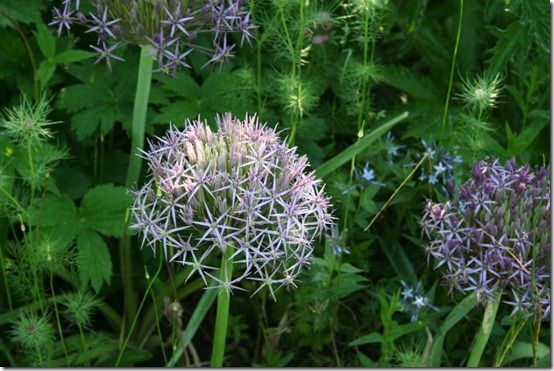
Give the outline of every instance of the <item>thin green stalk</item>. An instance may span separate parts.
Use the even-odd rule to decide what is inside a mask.
[[[460,0],[460,8],[456,39],[452,60],[448,87],[443,114],[441,124],[441,131],[444,131],[446,123],[448,110],[452,87],[455,67],[459,44],[461,35],[464,0]]]
[[[156,323],[156,327],[158,335],[160,341],[160,345],[164,362],[164,364],[167,364],[167,358],[165,350],[163,338],[159,322],[160,322],[160,320],[158,314],[158,307],[156,303],[156,300],[153,289],[152,291],[151,289],[150,294],[151,298],[153,302],[155,318]],[[145,270],[146,272],[146,268],[145,266]]]
[[[368,225],[363,231],[367,231],[373,224],[394,198],[397,194],[403,187],[411,178],[423,163],[426,159],[429,153],[425,153],[418,163],[414,168],[403,181],[395,190],[393,193],[381,208],[378,212],[372,219]]]
[[[4,283],[7,298],[8,302],[8,307],[11,312],[13,309],[12,301],[11,296],[10,290],[5,269],[4,259],[3,254],[3,249],[0,245],[0,263],[2,271],[2,276]]]
[[[65,356],[66,365],[69,366],[68,358],[68,354],[63,334],[61,327],[61,323],[57,306],[56,300],[54,300],[54,308],[57,326],[58,331],[62,345],[62,346]],[[52,294],[52,295],[55,299],[56,296],[55,291],[53,283],[53,275],[51,271],[50,274],[50,287]]]
[[[86,343],[82,326],[79,324],[78,326],[81,343],[82,348],[83,352],[87,350],[88,350],[86,344]],[[89,366],[90,364],[90,363],[87,359],[86,366]]]
[[[225,350],[225,345],[227,332],[229,311],[230,299],[230,288],[223,287],[218,293],[216,319],[211,360],[211,367],[221,367],[223,363],[223,359]],[[229,259],[233,251],[229,248],[225,250],[222,256],[220,275],[220,280],[223,282],[231,282],[233,263],[231,259]]]
[[[35,100],[38,101],[40,97],[40,92],[39,81],[37,75],[37,69],[35,60],[34,55],[29,43],[28,39],[17,21],[4,12],[0,10],[0,15],[4,16],[9,21],[19,34],[23,42],[29,58],[33,72],[33,80]]]
[[[148,54],[153,50],[149,44],[141,47],[137,84],[133,113],[130,156],[126,179],[126,187],[131,188],[138,180],[141,168],[142,158],[138,155],[144,144],[145,126],[152,76],[153,56]],[[121,270],[124,292],[125,314],[126,318],[131,318],[136,308],[136,300],[133,282],[130,235],[125,234],[120,241],[120,248]]]
[[[481,326],[477,334],[467,363],[467,367],[478,367],[483,353],[488,342],[495,320],[496,315],[500,302],[500,298],[501,294],[497,294],[494,299],[488,302],[486,306]]]
[[[527,322],[528,318],[524,318],[517,326],[515,320],[508,333],[507,338],[506,346],[502,348],[500,355],[495,363],[494,367],[501,367],[508,352],[512,347],[519,334]]]
[[[160,253],[160,262],[157,270],[151,281],[148,271],[146,271],[146,277],[149,282],[148,286],[137,311],[135,315],[129,331],[126,337],[123,345],[116,361],[115,367],[118,367],[122,356],[126,348],[136,325],[139,316],[146,300],[150,292],[152,287],[158,276],[162,268],[163,257]]]

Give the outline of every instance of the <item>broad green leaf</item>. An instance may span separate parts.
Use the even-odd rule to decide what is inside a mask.
[[[430,367],[439,367],[441,362],[444,339],[448,331],[455,325],[477,305],[476,293],[474,292],[465,298],[454,307],[440,326],[439,331],[435,338],[431,349],[430,360]]]
[[[390,335],[391,341],[393,341],[398,338],[407,334],[414,332],[423,328],[424,328],[424,324],[421,322],[412,322],[414,323],[410,323],[401,325],[391,326]]]
[[[60,197],[53,195],[47,195],[40,205],[29,212],[28,223],[33,226],[38,226],[55,237],[59,244],[65,247],[72,242],[82,227],[77,209],[73,202],[67,197]]]
[[[48,3],[41,0],[0,0],[0,12],[4,12],[10,17],[15,20],[25,24],[42,22],[41,17],[42,12],[46,7]],[[12,26],[9,20],[2,16],[0,16],[0,25],[8,25]]]
[[[90,283],[94,290],[98,293],[104,282],[108,284],[110,283],[112,272],[112,264],[110,255],[107,246],[99,234],[89,229],[85,229],[80,232],[77,239],[78,255],[77,259],[80,279],[83,285]]]
[[[504,364],[512,362],[519,359],[528,358],[533,358],[533,344],[529,342],[521,341],[517,341],[513,346],[509,356],[507,360]],[[537,354],[539,359],[550,355],[550,348],[546,345],[542,343],[538,343]]]
[[[48,59],[53,59],[55,55],[56,51],[56,38],[45,25],[41,24],[37,26],[37,31],[34,33],[39,47],[44,56]]]
[[[81,203],[80,210],[81,217],[85,225],[105,235],[115,237],[122,237],[125,227],[125,217],[126,211],[131,203],[131,197],[126,193],[126,189],[122,187],[115,187],[111,184],[104,184],[96,187],[88,191],[85,195]]]
[[[365,150],[381,136],[397,124],[408,117],[408,112],[404,112],[381,125],[352,145],[326,162],[316,169],[316,174],[320,179],[330,174],[342,165],[351,160],[351,158]]]
[[[54,61],[58,64],[62,64],[75,62],[93,57],[96,54],[94,53],[82,50],[68,50],[58,54],[54,57]]]
[[[368,344],[381,343],[384,341],[382,334],[376,332],[372,332],[372,333],[363,336],[356,339],[349,344],[349,346],[356,346]]]

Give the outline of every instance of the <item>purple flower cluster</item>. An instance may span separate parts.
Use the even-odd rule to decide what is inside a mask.
[[[87,27],[87,33],[95,33],[97,37],[96,45],[89,46],[99,54],[96,63],[104,59],[111,70],[111,59],[124,60],[115,54],[115,50],[127,43],[135,43],[141,45],[150,45],[158,65],[157,71],[173,74],[181,67],[190,67],[186,60],[187,56],[194,50],[208,55],[210,59],[206,64],[216,64],[225,62],[231,57],[236,46],[228,34],[235,33],[241,35],[241,45],[246,41],[250,43],[255,28],[250,19],[250,13],[245,8],[245,0],[209,0],[205,1],[161,0],[144,1],[140,0],[91,0],[96,12],[86,15],[80,11],[80,0],[63,0],[61,8],[53,7],[53,18],[49,25],[57,27],[58,37],[65,31],[69,32],[73,23]],[[199,35],[209,33],[212,37],[211,46],[207,47],[198,42]]]
[[[514,159],[501,166],[496,159],[474,163],[471,179],[462,186],[456,198],[443,204],[428,202],[421,221],[423,233],[432,242],[425,248],[429,257],[433,257],[436,262],[435,268],[442,267],[446,269],[444,276],[450,287],[465,292],[476,292],[479,300],[484,303],[494,299],[495,294],[505,294],[504,302],[514,307],[512,315],[518,312],[539,317],[547,316],[550,312],[550,252],[551,248],[550,179],[545,168],[539,168],[535,173],[527,166],[517,167]]]
[[[254,293],[267,286],[273,295],[273,287],[297,287],[295,282],[302,269],[310,264],[314,239],[333,226],[333,218],[330,214],[330,202],[314,172],[307,172],[307,157],[297,155],[295,148],[286,148],[274,130],[260,124],[255,116],[247,117],[242,121],[226,114],[216,118],[219,129],[215,134],[204,121],[188,121],[183,132],[171,127],[165,136],[150,144],[150,150],[144,153],[152,179],[138,191],[134,192],[135,200],[132,211],[136,223],[134,227],[142,232],[142,247],[162,248],[166,259],[191,267],[192,273],[197,272],[208,286],[207,277],[219,283],[216,287],[238,288],[237,284],[244,279],[259,281],[260,285]],[[223,281],[213,274],[225,250],[233,262],[235,276]]]
[[[401,297],[399,301],[402,311],[411,314],[411,322],[417,321],[423,311],[427,308],[431,309],[435,311],[439,311],[439,309],[431,304],[430,299],[426,296],[422,285],[419,281],[415,286],[411,286],[402,280],[401,282],[403,289],[401,293]]]

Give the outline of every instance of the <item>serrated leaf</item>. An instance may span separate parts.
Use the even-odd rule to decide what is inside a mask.
[[[46,59],[50,59],[54,58],[56,51],[56,39],[54,35],[50,31],[47,27],[41,24],[37,26],[37,30],[38,31],[34,32],[36,39],[38,45],[41,51],[46,58]]]
[[[40,65],[37,71],[37,74],[38,78],[42,85],[44,87],[54,74],[56,67],[55,63],[50,60],[44,60]]]
[[[78,267],[80,279],[83,285],[90,283],[93,289],[98,293],[104,282],[108,284],[110,283],[112,271],[112,263],[108,248],[99,234],[89,229],[84,229],[79,234],[77,239],[78,257]]]
[[[48,195],[37,208],[33,209],[30,213],[28,223],[33,226],[38,226],[49,233],[55,235],[60,245],[65,247],[72,243],[82,227],[79,217],[78,211],[72,200],[67,197],[60,197],[53,195]]]
[[[126,194],[126,189],[122,187],[115,187],[111,184],[105,184],[94,188],[88,191],[85,195],[81,203],[80,210],[80,214],[85,225],[105,235],[115,237],[120,237],[124,234],[126,209],[131,205],[131,197]]]
[[[54,59],[56,63],[61,64],[75,62],[93,57],[96,54],[94,53],[82,50],[68,50],[63,52],[56,55]]]

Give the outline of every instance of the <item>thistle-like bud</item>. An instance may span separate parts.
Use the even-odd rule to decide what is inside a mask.
[[[429,203],[424,212],[421,223],[425,235],[432,240],[426,252],[436,260],[436,268],[443,266],[446,270],[445,277],[452,287],[465,292],[475,291],[480,301],[485,303],[493,299],[496,293],[502,292],[507,298],[504,302],[514,307],[512,314],[518,312],[543,318],[550,314],[550,251],[551,245],[550,216],[550,179],[544,167],[533,173],[529,166],[516,167],[515,161],[508,161],[504,167],[495,160],[476,163],[473,167],[471,179],[463,185],[457,198],[444,204]],[[437,210],[442,210],[439,218]]]
[[[246,117],[243,121],[226,114],[216,119],[219,129],[215,134],[206,123],[199,120],[187,121],[185,130],[180,131],[172,127],[165,136],[150,144],[150,150],[143,154],[149,165],[152,180],[135,193],[135,202],[132,211],[136,223],[133,227],[141,231],[143,245],[153,248],[162,247],[166,259],[192,267],[208,284],[206,277],[214,279],[223,287],[233,286],[244,278],[261,282],[260,288],[267,286],[273,291],[273,286],[290,286],[304,267],[309,264],[313,248],[313,241],[333,224],[329,200],[314,173],[307,171],[308,161],[304,156],[297,155],[295,148],[286,148],[274,130],[259,123],[255,116]],[[212,274],[225,251],[233,262],[235,277],[223,281]],[[167,188],[169,180],[173,186]]]

